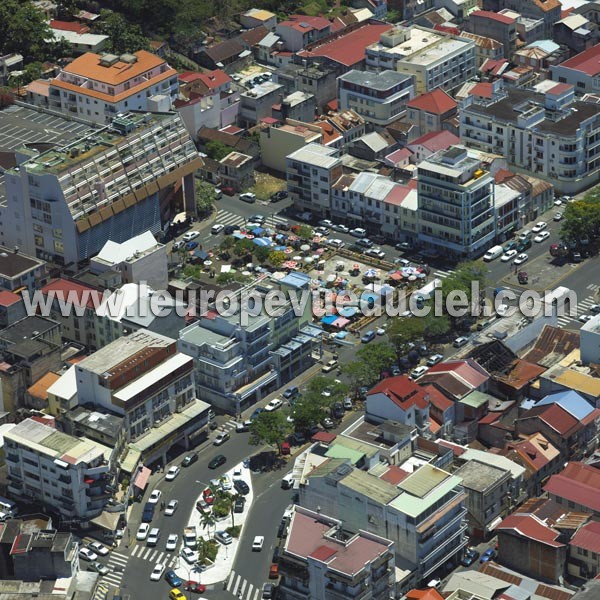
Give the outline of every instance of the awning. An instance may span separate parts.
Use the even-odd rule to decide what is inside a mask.
[[[236,239],[244,239],[246,238],[245,234],[240,233],[242,232],[236,231],[235,234],[234,232],[232,237],[233,237]]]
[[[341,317],[348,318],[355,316],[357,312],[357,308],[355,307],[348,306],[348,307],[341,308],[338,312]]]
[[[115,532],[119,524],[120,518],[123,513],[118,512],[110,513],[112,512],[103,511],[101,514],[91,520],[91,523],[105,530]]]
[[[133,448],[129,447],[126,454],[125,459],[121,461],[120,466],[122,471],[129,473],[133,473],[137,467],[139,462],[141,458],[141,452]]]
[[[151,471],[149,468],[142,466],[137,475],[134,481],[134,486],[141,490],[145,490]]]
[[[193,255],[194,257],[199,259],[201,260],[205,260],[209,258],[209,254],[205,251],[201,250],[196,250]]]
[[[331,325],[339,318],[335,315],[325,315],[321,320],[322,323],[326,325]]]
[[[342,317],[339,317],[331,324],[335,327],[341,329],[351,322],[348,319]]]
[[[490,532],[494,530],[501,523],[503,519],[501,516],[499,516],[491,522],[486,528]]]

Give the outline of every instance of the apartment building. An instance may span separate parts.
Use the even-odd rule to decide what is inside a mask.
[[[312,212],[323,217],[330,217],[330,191],[333,184],[342,174],[342,162],[337,149],[311,143],[294,152],[286,157],[286,163],[287,189],[294,204],[298,209]]]
[[[457,105],[456,101],[441,89],[437,88],[435,90],[416,96],[407,103],[407,110],[406,121],[416,126],[415,139],[430,133],[437,132],[449,128],[449,121],[454,118],[457,112]]]
[[[130,113],[114,120],[112,124],[68,145],[39,153],[33,149],[19,153],[19,165],[5,173],[6,197],[0,207],[0,244],[18,247],[28,254],[60,264],[78,263],[97,254],[108,240],[123,242],[147,231],[157,234],[181,209],[196,214],[193,174],[202,164],[197,151],[179,116],[175,114]]]
[[[590,93],[596,94],[600,93],[600,43],[588,49],[557,65],[551,65],[550,70],[552,80],[562,83],[571,85],[575,87],[575,91],[579,94]]]
[[[268,168],[282,173],[286,171],[287,156],[308,144],[314,143],[321,144],[323,137],[323,132],[319,126],[291,119],[286,119],[283,124],[274,124],[261,130],[260,137],[261,158],[264,166]]]
[[[278,23],[275,27],[275,32],[283,41],[287,50],[293,52],[299,51],[304,48],[309,44],[328,36],[331,32],[331,22],[324,18],[316,16],[296,15],[291,15],[285,20]]]
[[[552,31],[553,25],[561,18],[561,4],[559,0],[482,0],[481,9],[497,13],[508,9],[528,18],[538,20],[543,20],[544,26],[543,33],[546,39],[552,39]]]
[[[368,600],[387,600],[394,593],[395,575],[394,544],[389,540],[363,530],[355,532],[347,531],[343,522],[320,513],[296,506],[291,515],[286,539],[283,546],[279,563],[281,578],[278,587],[278,597],[284,600],[295,600],[308,597],[314,600],[338,600],[342,598]]]
[[[16,497],[37,501],[60,512],[63,516],[87,520],[101,513],[107,500],[111,496],[110,487],[113,479],[110,474],[112,449],[84,438],[77,438],[58,431],[53,427],[32,419],[26,419],[3,434],[8,474],[8,492]]]
[[[516,171],[533,175],[550,181],[560,193],[576,193],[588,187],[597,181],[600,173],[600,114],[595,104],[575,100],[572,85],[558,83],[543,94],[515,88],[504,90],[500,82],[494,82],[488,98],[470,95],[462,101],[460,113],[460,137],[464,144],[486,152],[502,154]]]
[[[340,110],[352,109],[366,121],[374,125],[384,126],[397,119],[406,109],[406,104],[414,95],[413,77],[390,70],[382,71],[376,74],[366,71],[351,70],[338,78],[338,97]]]
[[[437,251],[447,256],[464,257],[477,257],[484,253],[493,243],[496,235],[494,210],[493,179],[490,174],[482,169],[481,162],[469,156],[465,147],[454,146],[421,162],[418,166],[418,197],[419,241],[423,246]]]
[[[464,536],[466,528],[463,520],[466,515],[465,495],[460,478],[432,465],[417,462],[410,474],[402,473],[391,482],[372,473],[353,468],[342,459],[329,458],[312,470],[300,487],[300,505],[310,510],[319,511],[342,521],[349,530],[364,529],[392,541],[395,545],[396,565],[402,572],[402,586],[407,589],[423,582],[427,583],[434,573],[442,572],[448,563],[459,559],[469,539]]]
[[[476,73],[475,48],[475,41],[417,26],[408,28],[399,26],[381,35],[379,42],[368,46],[366,50],[366,61],[367,69],[378,72],[386,69],[395,70],[413,77],[416,95],[431,91],[438,87],[447,90],[459,87]]]
[[[177,98],[178,84],[177,72],[162,58],[143,49],[133,54],[122,55],[86,53],[72,61],[50,82],[48,99],[50,109],[72,115],[95,123],[106,124],[119,114],[131,111],[162,110],[169,110],[173,101]]]
[[[299,373],[312,363],[313,337],[308,326],[310,319],[310,306],[304,315],[297,317],[289,302],[283,309],[281,315],[272,317],[264,314],[249,317],[248,324],[242,321],[239,313],[228,316],[216,314],[212,311],[204,315],[196,322],[180,331],[178,345],[179,351],[193,358],[197,395],[224,411],[237,415]],[[262,297],[275,287],[260,285],[244,291]],[[283,279],[282,287],[287,284]]]
[[[303,121],[313,121],[315,114],[317,105],[313,94],[300,91],[296,91],[281,99],[280,101],[272,105],[272,118],[283,121],[288,118]]]
[[[46,262],[24,253],[18,247],[8,248],[0,246],[0,288],[12,292],[21,292],[26,290],[31,293],[45,282],[47,274]]]
[[[255,125],[265,118],[271,116],[273,105],[281,101],[281,96],[283,92],[283,86],[270,81],[261,84],[240,94],[240,98],[239,121],[242,126],[250,127]]]
[[[297,91],[313,94],[318,108],[322,109],[325,105],[336,97],[336,74],[335,69],[320,64],[304,65],[291,64],[281,68],[274,72],[273,81],[284,86],[285,93],[288,94]]]
[[[484,37],[493,39],[503,44],[504,58],[511,58],[516,48],[517,34],[517,20],[510,16],[489,11],[479,10],[470,13],[466,29],[470,32]]]
[[[568,573],[576,577],[580,577],[585,579],[596,578],[600,573],[600,523],[597,521],[591,521],[581,527],[569,542]]]

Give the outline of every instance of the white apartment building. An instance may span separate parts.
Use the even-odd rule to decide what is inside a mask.
[[[48,100],[50,109],[79,117],[88,121],[103,124],[108,123],[118,114],[130,111],[169,110],[173,101],[177,99],[178,87],[177,71],[169,66],[163,58],[143,50],[131,54],[122,55],[86,53],[69,63],[50,83]]]
[[[202,164],[197,151],[178,114],[131,113],[123,117],[114,119],[110,127],[104,127],[66,146],[45,151],[28,150],[18,153],[18,166],[5,172],[6,195],[0,205],[0,244],[18,247],[28,254],[60,264],[76,263],[90,258],[102,250],[107,241],[124,242],[147,231],[156,234],[182,209],[194,214],[196,210],[193,174]],[[182,190],[185,207],[178,206],[176,192]]]
[[[504,90],[500,84],[494,84],[490,98],[469,96],[461,103],[460,118],[460,137],[465,145],[487,152],[501,154],[506,157],[511,169],[550,181],[560,193],[576,193],[596,183],[600,176],[600,113],[596,104],[582,101],[575,101],[573,87],[562,83],[545,82],[543,94],[515,88]]]
[[[110,464],[112,449],[87,439],[74,437],[61,432],[50,426],[31,419],[26,419],[3,434],[9,482],[8,489],[10,494],[23,499],[32,499],[58,511],[64,516],[87,520],[101,513],[107,500],[111,495],[107,488],[111,481],[110,472]]]
[[[351,70],[338,78],[338,92],[339,110],[344,111],[350,109],[357,113],[366,121],[375,125],[384,126],[397,119],[406,109],[406,103],[414,97],[413,77],[390,70],[386,70],[378,73],[365,71]]]
[[[324,217],[330,217],[330,198],[332,185],[342,174],[342,161],[339,157],[339,151],[334,148],[311,143],[287,156],[287,166],[286,171],[288,192],[296,207],[301,210],[308,211]]]
[[[414,77],[415,94],[419,95],[439,87],[446,90],[451,90],[461,85],[476,73],[476,46],[473,40],[435,31],[418,26],[408,28],[399,26],[382,35],[379,42],[366,48],[366,68],[378,72],[387,69],[395,70]]]
[[[300,485],[300,506],[331,516],[342,521],[345,527],[351,530],[363,529],[392,541],[395,545],[396,565],[404,574],[405,585],[427,583],[438,569],[442,570],[449,561],[456,561],[467,544],[465,517],[465,495],[460,478],[429,464],[423,464],[395,485],[371,473],[354,468],[343,459],[330,458],[316,467]]]
[[[264,117],[271,117],[272,109],[272,105],[281,101],[284,91],[284,86],[269,81],[256,86],[255,87],[240,94],[240,98],[239,119],[242,126],[253,126],[260,122]]]
[[[419,241],[423,246],[437,251],[446,256],[474,258],[482,254],[493,244],[496,235],[495,222],[493,179],[489,172],[484,171],[480,161],[468,156],[467,150],[460,146],[453,146],[432,156],[418,165],[418,201]]]

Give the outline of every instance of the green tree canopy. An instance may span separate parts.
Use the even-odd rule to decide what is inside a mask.
[[[405,354],[408,350],[408,344],[415,343],[423,337],[425,324],[425,319],[414,316],[412,317],[397,317],[393,319],[391,324],[387,329],[388,336],[395,348],[398,355]]]
[[[583,199],[567,203],[563,215],[564,216],[560,234],[561,239],[569,243],[575,243],[582,246],[582,241],[586,240],[593,245],[599,243],[600,237],[600,186],[589,191]]]
[[[364,386],[369,386],[376,381],[377,374],[372,371],[366,362],[360,360],[357,360],[341,365],[342,371],[349,379],[351,387],[355,390]]]
[[[391,366],[396,360],[397,356],[393,347],[388,343],[383,342],[365,345],[356,353],[357,358],[366,364],[370,370],[374,372],[378,378],[380,373]]]
[[[196,207],[200,216],[205,216],[211,213],[214,206],[217,200],[215,189],[212,185],[207,182],[196,179],[195,182],[195,189]]]
[[[281,454],[281,445],[285,440],[293,431],[293,425],[287,421],[286,414],[281,409],[277,411],[268,412],[262,411],[253,421],[250,426],[250,444],[257,445],[264,443],[272,447],[276,447]]]
[[[130,24],[122,14],[108,10],[102,10],[97,28],[98,32],[109,37],[108,43],[106,49],[117,54],[132,53],[142,49],[149,49],[148,39],[143,35],[140,25]]]
[[[208,141],[205,147],[207,155],[212,159],[216,161],[219,161],[231,153],[233,150],[232,148],[220,142],[216,141]]]

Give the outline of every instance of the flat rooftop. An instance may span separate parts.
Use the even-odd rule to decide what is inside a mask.
[[[470,460],[461,466],[454,474],[462,479],[464,487],[479,492],[483,492],[506,477],[507,471],[497,467],[480,462],[476,460]]]
[[[381,43],[377,43],[369,46],[367,50],[378,51],[387,54],[396,54],[400,58],[411,56],[423,50],[444,39],[444,36],[429,30],[424,30],[417,27],[412,27],[410,31],[410,38],[404,42],[392,47],[387,46]]]
[[[379,73],[375,73],[367,71],[352,70],[340,77],[341,81],[363,86],[380,91],[385,91],[411,78],[411,76],[391,70],[386,70]]]
[[[13,344],[17,344],[27,339],[35,338],[58,326],[58,322],[40,316],[34,315],[22,319],[9,326],[0,332],[0,337],[4,340]]]
[[[337,149],[327,147],[319,144],[310,143],[289,155],[288,158],[319,167],[327,169],[333,166],[342,160],[337,155]]]
[[[45,264],[45,261],[27,255],[20,252],[16,252],[12,249],[6,248],[0,245],[0,274],[8,279],[17,277]]]
[[[474,42],[470,41],[450,38],[442,38],[439,42],[430,45],[420,52],[415,53],[402,59],[400,62],[403,63],[426,66],[448,58],[448,56],[457,51],[464,50],[470,46],[474,46]]]

